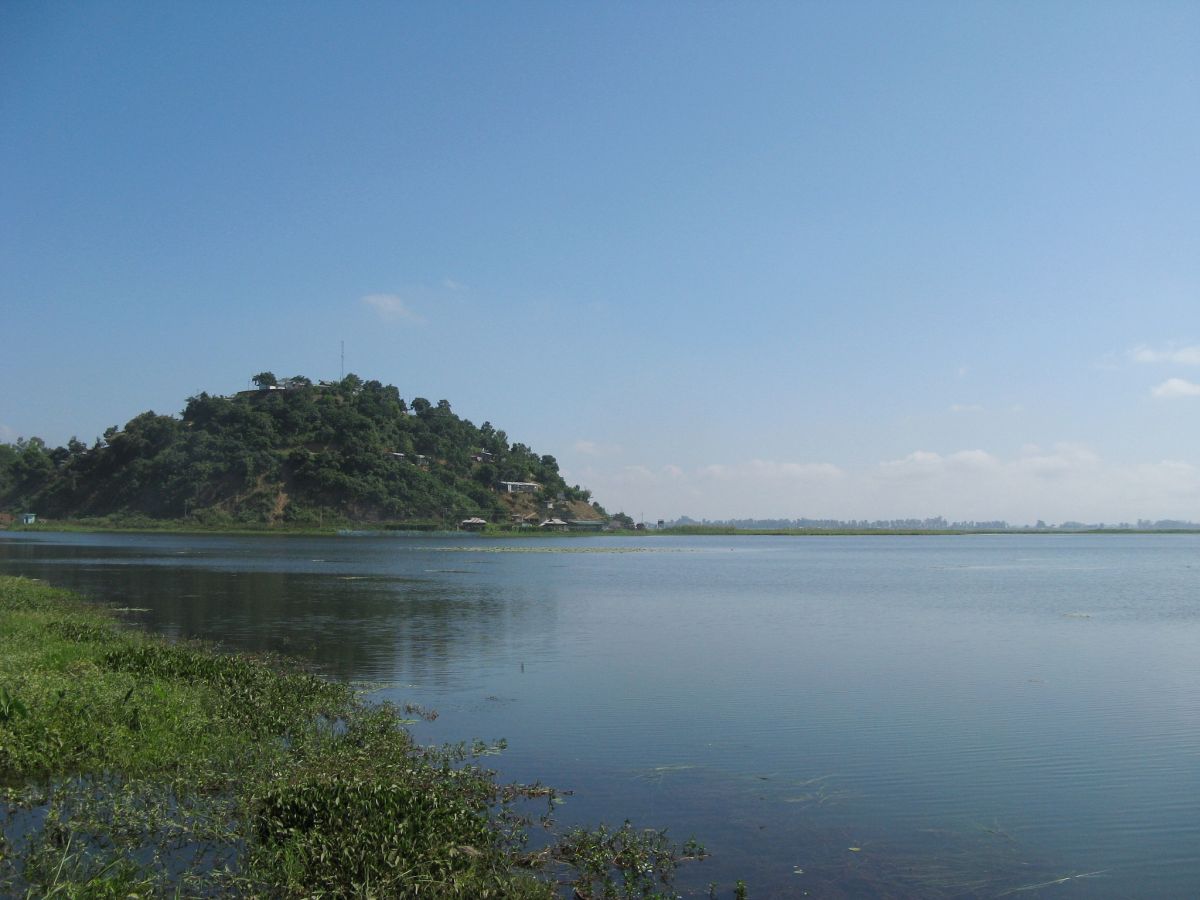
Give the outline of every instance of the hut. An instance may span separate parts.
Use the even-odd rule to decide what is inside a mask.
[[[572,519],[567,521],[567,524],[572,531],[600,531],[605,524],[604,520],[598,519]]]

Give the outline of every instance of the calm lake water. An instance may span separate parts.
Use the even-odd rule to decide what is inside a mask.
[[[1178,535],[569,539],[485,540],[474,536],[301,538],[12,534],[0,537],[0,572],[39,577],[115,606],[147,608],[134,618],[154,631],[301,656],[335,678],[381,682],[380,697],[437,708],[441,717],[416,729],[427,742],[506,738],[509,749],[494,762],[507,778],[541,780],[576,792],[560,810],[561,823],[632,820],[703,841],[714,857],[684,870],[680,888],[703,896],[707,883],[746,879],[752,897],[1200,897],[1200,536]]]

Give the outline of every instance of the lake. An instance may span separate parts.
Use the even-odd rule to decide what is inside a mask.
[[[562,823],[632,820],[704,842],[713,858],[684,868],[679,889],[704,896],[711,880],[728,896],[734,878],[745,878],[751,897],[1182,897],[1200,894],[1200,535],[1067,535],[610,538],[489,540],[477,536],[235,537],[13,533],[0,536],[0,572],[38,577],[111,605],[140,608],[131,618],[153,631],[300,656],[332,677],[376,683],[378,698],[422,704],[441,715],[413,727],[428,742],[505,738],[509,748],[492,762],[508,779],[537,779],[574,792],[558,813]]]

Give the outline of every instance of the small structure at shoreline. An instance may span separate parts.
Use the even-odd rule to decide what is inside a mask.
[[[567,524],[570,529],[576,531],[600,531],[606,524],[604,520],[600,519],[572,519],[567,521]]]

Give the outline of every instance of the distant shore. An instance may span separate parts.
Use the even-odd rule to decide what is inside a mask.
[[[138,519],[123,522],[86,520],[45,520],[32,525],[12,524],[0,530],[16,533],[81,533],[182,534],[231,536],[292,536],[325,537],[344,535],[387,535],[414,534],[469,535],[497,539],[681,536],[783,536],[806,537],[839,536],[918,536],[1124,534],[1152,535],[1175,534],[1200,534],[1200,529],[1077,528],[939,529],[869,528],[778,528],[750,529],[718,525],[690,525],[601,531],[549,531],[531,528],[517,530],[492,525],[479,531],[449,528],[430,522],[341,523],[321,527],[280,525],[257,523],[209,525],[183,520],[160,520]]]

